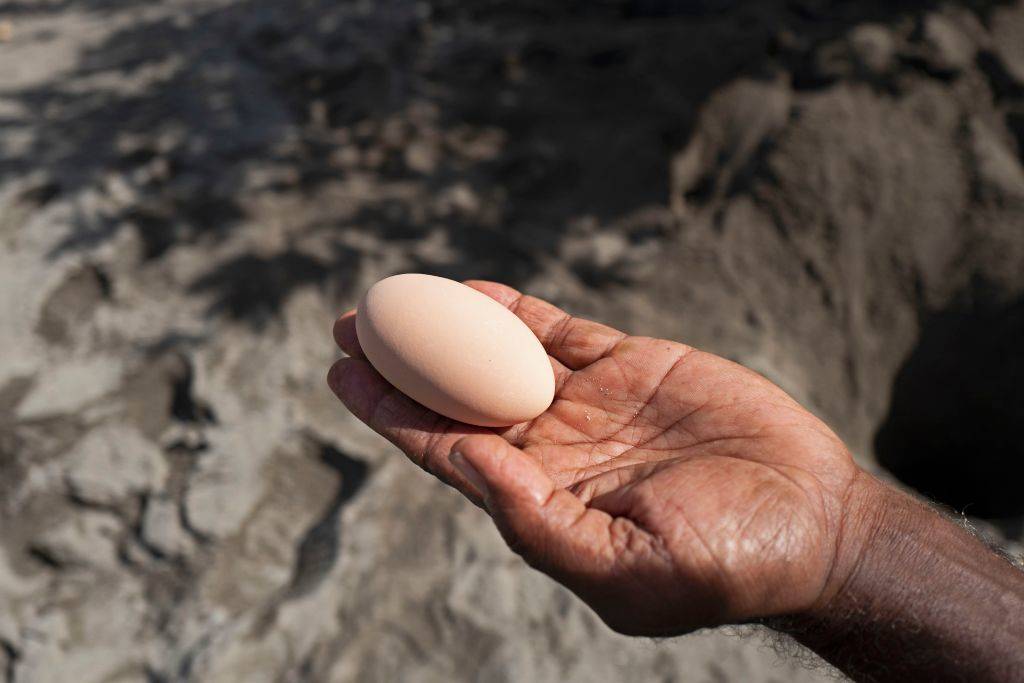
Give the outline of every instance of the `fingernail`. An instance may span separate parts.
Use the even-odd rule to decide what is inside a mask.
[[[449,460],[476,489],[482,496],[486,497],[488,493],[487,485],[482,475],[465,458],[462,453],[454,451],[449,454]]]

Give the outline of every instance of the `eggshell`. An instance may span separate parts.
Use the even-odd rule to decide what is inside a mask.
[[[366,292],[357,309],[356,328],[361,348],[377,371],[400,391],[430,409],[461,422],[488,427],[502,427],[533,419],[546,410],[554,396],[554,377],[551,363],[539,340],[521,320],[501,304],[474,289],[453,280],[422,274],[401,274],[379,281]]]

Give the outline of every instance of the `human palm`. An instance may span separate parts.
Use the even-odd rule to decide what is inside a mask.
[[[473,427],[444,418],[413,402],[388,384],[364,359],[355,332],[354,311],[343,315],[335,325],[335,339],[351,357],[332,366],[328,383],[354,414],[397,445],[415,462],[487,508],[510,546],[534,566],[574,590],[614,629],[631,634],[672,635],[702,627],[809,609],[826,598],[842,520],[843,497],[859,472],[839,438],[768,380],[732,362],[671,341],[630,336],[596,323],[571,317],[550,304],[495,283],[471,281],[470,285],[508,306],[539,336],[549,354],[556,377],[556,397],[548,410],[534,420],[501,430]]]

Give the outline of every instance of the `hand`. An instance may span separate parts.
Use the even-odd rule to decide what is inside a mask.
[[[556,376],[556,397],[550,408],[535,420],[497,431],[452,422],[408,399],[378,375],[360,351],[352,311],[335,324],[335,339],[352,358],[340,360],[329,372],[329,385],[355,415],[397,445],[416,463],[487,508],[509,545],[531,564],[575,591],[614,629],[629,634],[672,635],[711,625],[808,610],[827,599],[842,577],[833,576],[839,532],[844,523],[844,504],[859,473],[842,442],[822,423],[770,382],[737,364],[675,342],[630,336],[594,322],[573,318],[551,305],[494,282],[468,282],[515,312],[545,344]]]
[[[495,283],[468,282],[516,312],[546,345],[556,377],[556,397],[551,407],[534,421],[495,431],[452,422],[411,401],[383,380],[362,357],[351,311],[335,322],[335,340],[352,356],[333,365],[327,381],[354,414],[400,447],[411,459],[487,509],[509,545],[534,566],[569,587],[618,632],[641,635],[676,635],[707,626],[774,616],[765,622],[797,639],[855,679],[867,681],[944,680],[1024,681],[1024,574],[935,509],[872,478],[854,464],[842,443],[829,429],[767,380],[731,362],[674,342],[633,337],[592,322],[572,318],[551,305]]]

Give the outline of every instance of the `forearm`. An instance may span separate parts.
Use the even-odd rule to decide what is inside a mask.
[[[842,581],[819,607],[807,614],[772,621],[771,626],[786,632],[858,681],[953,680],[976,681],[1024,681],[1024,574],[965,530],[927,506],[872,479],[856,492],[850,508],[861,510],[844,526],[835,573]]]

